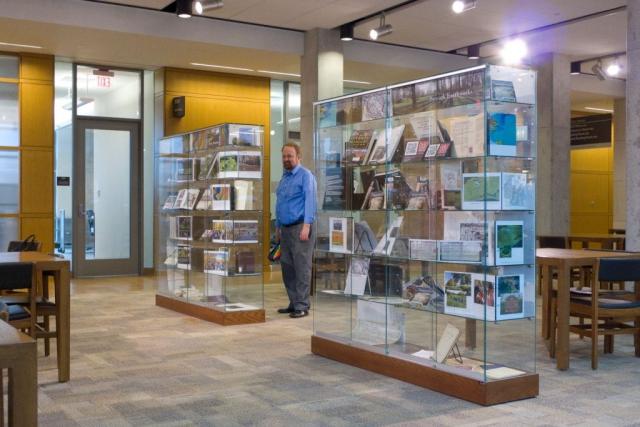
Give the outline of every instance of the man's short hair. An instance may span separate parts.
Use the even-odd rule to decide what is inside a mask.
[[[298,144],[291,142],[286,142],[288,143],[284,143],[281,152],[283,152],[286,146],[287,147],[293,147],[296,152],[296,154],[299,158],[301,151],[300,147]]]

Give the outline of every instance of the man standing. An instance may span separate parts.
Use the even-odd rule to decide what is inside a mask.
[[[276,216],[276,237],[281,243],[281,256],[280,260],[283,279],[290,302],[287,308],[278,309],[279,313],[289,313],[290,317],[295,318],[307,316],[310,306],[309,299],[312,265],[312,259],[315,236],[314,223],[316,208],[316,191],[317,185],[314,175],[300,164],[300,147],[293,143],[285,143],[282,149],[282,157],[284,172],[277,189]]]

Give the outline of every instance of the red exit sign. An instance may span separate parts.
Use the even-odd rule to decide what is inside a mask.
[[[97,76],[97,86],[101,88],[110,88],[111,86],[111,77],[107,76]]]

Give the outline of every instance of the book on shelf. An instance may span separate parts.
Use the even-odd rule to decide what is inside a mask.
[[[232,220],[233,234],[233,243],[258,243],[259,228],[259,224],[257,220]]]
[[[200,194],[200,190],[196,188],[190,188],[186,189],[185,196],[182,202],[180,207],[183,209],[194,210],[197,203]]]
[[[256,195],[254,191],[254,181],[238,180],[234,180],[232,195],[233,197],[233,210],[256,210],[260,202],[256,200]]]
[[[379,91],[377,92],[369,93],[362,96],[362,121],[376,120],[385,118],[386,110],[386,95],[385,91]]]
[[[430,186],[428,177],[424,176],[418,176],[416,185],[414,190],[410,192],[408,202],[406,206],[406,210],[426,210],[431,209],[432,204]]]
[[[199,171],[198,180],[205,180],[211,177],[211,173],[213,168],[213,166],[215,159],[215,155],[208,155],[204,157],[199,159],[200,165]]]
[[[217,243],[233,243],[233,220],[212,220],[212,232],[211,241]]]
[[[502,80],[495,80],[491,79],[491,95],[492,99],[498,101],[513,102],[517,102],[516,94],[514,89],[514,85],[512,81]]]
[[[229,184],[212,184],[209,189],[211,196],[210,210],[231,210],[231,200],[232,186]]]
[[[207,188],[203,190],[202,195],[196,205],[195,209],[198,210],[208,210],[212,209],[212,195],[211,188]]]
[[[205,229],[200,236],[199,240],[203,241],[207,241],[210,242],[212,238],[213,234],[213,230],[211,229]]]
[[[493,112],[489,113],[487,129],[488,127],[489,154],[496,156],[516,156],[517,152],[517,135],[516,118],[515,114],[497,112]]]
[[[502,210],[535,210],[535,202],[534,185],[530,175],[523,173],[509,173],[503,172],[501,181],[502,187]]]
[[[462,186],[462,210],[500,210],[502,205],[501,198],[501,173],[488,172],[486,173],[468,173],[462,174],[463,185]]]
[[[175,216],[176,222],[176,234],[174,238],[184,240],[192,240],[192,223],[193,217],[189,216]]]
[[[182,189],[178,191],[173,207],[174,209],[178,209],[182,208],[182,206],[186,198],[187,190],[188,189]]]
[[[371,144],[375,141],[374,134],[374,130],[370,129],[366,129],[362,130],[354,130],[347,143],[345,149],[345,161],[356,164],[363,164],[366,160],[367,154],[369,153]]]
[[[353,295],[364,295],[364,294],[368,280],[369,265],[370,259],[367,257],[357,257],[353,256],[351,260],[347,276],[344,290],[344,294]]]
[[[438,136],[436,113],[435,111],[425,111],[427,112],[418,113],[411,116],[409,120],[416,139],[426,139],[430,141],[434,138]]]
[[[204,272],[206,273],[224,276],[228,276],[229,272],[229,252],[226,250],[203,250],[204,262]]]
[[[191,269],[191,246],[187,245],[177,244],[177,262],[176,267],[182,269],[187,269],[187,270]]]
[[[444,300],[444,291],[431,276],[426,275],[405,282],[402,286],[402,297],[407,300],[409,306],[423,308],[435,312],[442,312],[442,308]]]
[[[165,201],[162,207],[162,210],[173,209],[174,206],[177,198],[177,193],[170,193],[165,200]]]
[[[524,221],[495,220],[495,236],[496,241],[495,248],[495,265],[511,265],[524,263],[524,239],[523,235]]]
[[[177,182],[186,182],[195,180],[197,173],[197,164],[196,159],[176,159],[176,169],[174,179]]]
[[[405,125],[404,124],[393,127],[390,131],[384,130],[379,131],[376,139],[371,149],[371,152],[368,159],[368,164],[382,164],[393,160],[403,135]]]
[[[348,218],[329,217],[329,250],[332,252],[351,253],[352,249],[353,237],[352,235],[353,231],[353,220]]]
[[[235,275],[245,275],[254,274],[258,272],[259,266],[256,265],[256,260],[258,259],[254,250],[248,249],[238,249],[235,254]]]

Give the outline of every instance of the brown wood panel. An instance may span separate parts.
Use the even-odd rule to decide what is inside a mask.
[[[54,220],[52,215],[48,215],[44,216],[22,216],[20,220],[20,238],[23,239],[31,234],[35,235],[38,241],[42,242],[42,252],[49,253],[53,251]]]
[[[156,305],[168,309],[192,316],[204,320],[226,326],[256,323],[265,323],[265,310],[257,310],[237,312],[227,312],[216,310],[165,296],[156,294]]]
[[[32,83],[23,83],[20,84],[20,112],[21,116],[20,125],[20,145],[52,148],[54,139],[53,134],[53,110],[54,94],[52,84]]]
[[[195,94],[238,99],[255,100],[262,101],[270,98],[270,79],[265,77],[251,76],[207,71],[167,68],[165,71],[165,92],[181,92],[185,94]]]
[[[311,348],[313,353],[344,363],[394,378],[452,396],[483,405],[490,405],[523,399],[538,396],[538,374],[529,374],[518,377],[484,383],[480,381],[440,370],[399,358],[358,347],[349,345],[313,335],[311,339]]]
[[[22,214],[40,213],[45,214],[53,214],[53,152],[48,150],[47,151],[33,150],[21,150],[20,169],[21,183],[20,181],[21,203],[20,210]]]
[[[36,80],[49,82],[52,84],[54,80],[54,57],[49,55],[26,54],[24,53],[20,55],[21,59],[20,64],[20,80]]]

